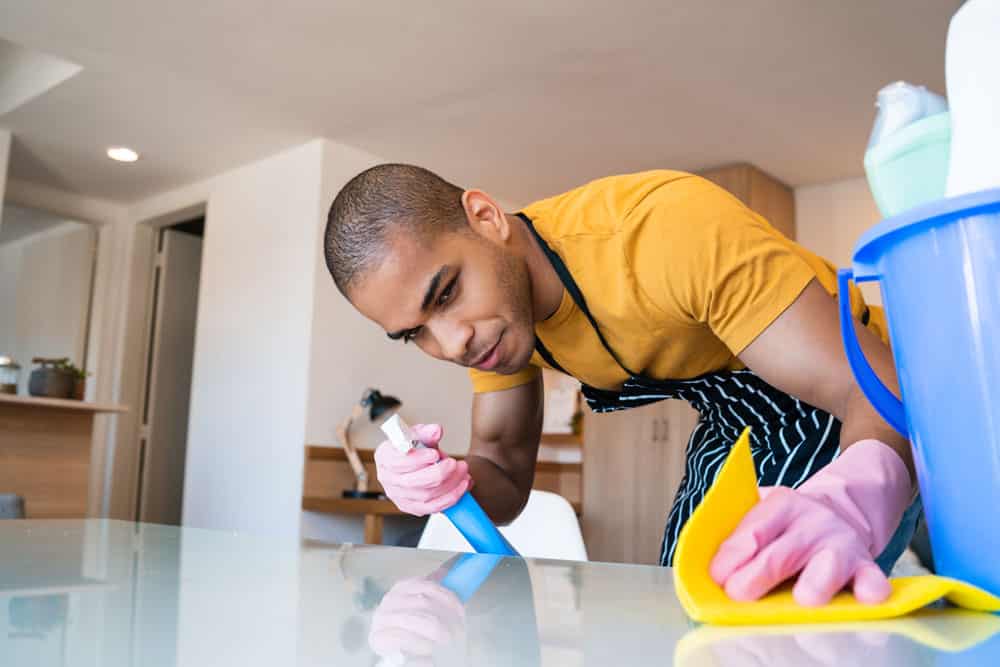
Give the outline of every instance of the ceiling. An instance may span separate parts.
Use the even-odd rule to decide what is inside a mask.
[[[901,78],[944,92],[944,43],[948,22],[961,0],[697,0],[598,2],[594,0],[386,2],[377,0],[214,0],[134,1],[0,0],[0,37],[83,66],[83,71],[0,117],[0,126],[14,131],[10,176],[124,203],[203,178],[320,135],[391,160],[430,166],[465,186],[485,188],[503,200],[519,204],[609,173],[660,167],[694,170],[734,161],[750,161],[793,186],[859,176],[877,88]],[[134,166],[115,163],[103,156],[107,145],[130,145],[144,155]]]

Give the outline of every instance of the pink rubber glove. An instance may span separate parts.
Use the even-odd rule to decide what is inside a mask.
[[[760,502],[747,514],[734,532],[720,547],[710,566],[711,577],[736,601],[756,600],[784,581],[802,571],[793,589],[794,599],[802,606],[817,606],[825,604],[851,581],[858,602],[874,604],[885,600],[891,592],[889,582],[874,561],[891,539],[912,496],[910,475],[901,458],[887,445],[876,440],[864,440],[850,447],[796,490],[785,487],[762,488]]]
[[[418,424],[412,427],[412,434],[427,447],[414,449],[405,454],[400,453],[387,439],[378,447],[374,455],[377,469],[377,476],[386,494],[401,511],[418,516],[436,513],[453,506],[472,485],[467,463],[442,455],[437,447],[444,433],[439,425]]]
[[[420,577],[403,580],[395,584],[386,594],[375,611],[368,640],[370,648],[381,657],[400,655],[410,659],[406,661],[407,666],[415,664],[414,657],[429,658],[441,647],[460,640],[465,631],[465,610],[459,598],[450,590],[427,578]]]

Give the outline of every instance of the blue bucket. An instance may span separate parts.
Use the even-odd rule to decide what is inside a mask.
[[[849,362],[863,392],[886,421],[913,443],[917,474],[937,571],[1000,595],[1000,188],[936,201],[886,220],[862,236],[855,249],[852,269],[838,273],[841,329]],[[852,323],[848,287],[850,282],[879,281],[902,395],[902,403],[879,381],[861,352]]]

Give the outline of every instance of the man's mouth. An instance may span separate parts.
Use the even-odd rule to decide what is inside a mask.
[[[500,362],[499,346],[504,334],[501,334],[496,343],[492,346],[478,358],[475,361],[472,365],[480,370],[487,371],[494,369]]]

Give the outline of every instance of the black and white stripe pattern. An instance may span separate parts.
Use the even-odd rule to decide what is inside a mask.
[[[773,387],[748,370],[707,374],[690,380],[655,380],[639,377],[630,378],[619,392],[596,389],[585,385],[582,392],[594,412],[607,412],[637,407],[665,399],[680,399],[688,402],[700,413],[700,418],[688,441],[685,473],[668,518],[661,546],[660,564],[670,565],[680,530],[711,486],[730,449],[746,425],[751,427],[751,449],[760,484],[796,487],[836,457],[839,444],[840,422],[827,412],[801,402]]]

